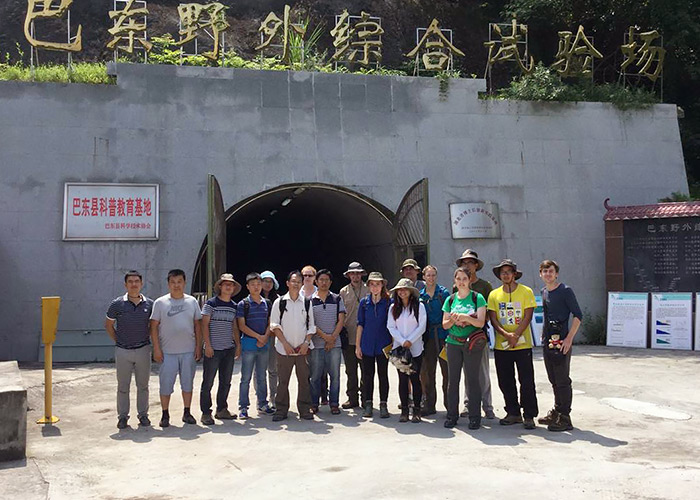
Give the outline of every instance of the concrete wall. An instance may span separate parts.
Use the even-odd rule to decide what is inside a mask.
[[[27,402],[27,391],[24,385],[17,362],[0,362],[0,462],[24,459],[26,454]]]
[[[7,298],[0,302],[0,359],[38,359],[41,295],[63,296],[59,334],[101,330],[107,303],[123,290],[123,272],[129,268],[145,269],[145,291],[153,297],[165,292],[165,271],[181,266],[191,275],[206,229],[206,173],[215,173],[221,183],[227,207],[266,188],[293,182],[321,182],[345,186],[370,197],[395,210],[407,188],[424,176],[430,179],[431,260],[442,272],[442,282],[447,283],[456,256],[467,246],[477,249],[490,268],[505,256],[515,259],[524,271],[523,284],[539,287],[536,268],[543,257],[556,258],[562,266],[562,279],[576,288],[582,306],[601,313],[605,305],[603,200],[609,196],[614,204],[650,203],[674,191],[688,192],[675,105],[658,105],[648,110],[623,113],[606,104],[545,104],[478,100],[477,93],[484,89],[484,80],[451,80],[446,101],[440,100],[437,79],[175,67],[119,65],[117,86],[97,86],[0,82],[0,262]],[[161,239],[157,242],[78,243],[61,241],[63,183],[68,181],[160,183],[161,187]],[[502,240],[451,240],[447,205],[455,201],[497,201],[501,209]]]

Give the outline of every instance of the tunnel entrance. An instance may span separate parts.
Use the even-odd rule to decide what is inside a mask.
[[[259,193],[236,204],[226,211],[226,236],[225,269],[243,284],[245,275],[252,271],[273,270],[283,289],[287,272],[311,264],[317,269],[328,268],[334,273],[332,289],[337,291],[348,282],[342,275],[351,261],[359,261],[367,271],[380,271],[390,280],[397,276],[395,260],[402,257],[396,253],[395,214],[383,205],[363,195],[342,187],[318,183],[301,183],[281,186]],[[199,256],[193,279],[192,293],[205,293],[207,289],[206,274],[206,253],[207,243],[205,239]],[[418,257],[428,257],[417,245],[410,254]],[[248,292],[244,289],[236,299],[244,297]]]

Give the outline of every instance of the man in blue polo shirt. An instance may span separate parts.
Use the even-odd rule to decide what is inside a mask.
[[[141,273],[131,269],[124,277],[126,293],[112,301],[106,315],[105,328],[108,334],[115,343],[115,359],[117,379],[117,395],[118,429],[125,429],[128,424],[130,405],[130,388],[132,373],[134,373],[137,389],[137,406],[139,425],[145,427],[152,425],[148,417],[149,379],[151,365],[151,345],[149,331],[149,321],[154,301],[140,293],[143,285]]]
[[[248,419],[249,395],[249,387],[253,372],[255,369],[255,387],[258,412],[268,415],[274,413],[267,401],[266,370],[268,366],[269,354],[268,342],[271,334],[269,328],[269,318],[271,310],[271,302],[261,296],[263,284],[261,275],[256,272],[246,275],[246,286],[250,294],[238,304],[237,315],[237,320],[241,335],[242,355],[241,378],[239,390],[239,415],[241,419]]]

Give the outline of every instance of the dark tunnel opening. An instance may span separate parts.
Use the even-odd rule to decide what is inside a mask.
[[[351,261],[359,261],[367,271],[381,271],[389,280],[394,277],[393,213],[385,207],[355,192],[335,186],[320,184],[296,184],[279,187],[258,194],[231,207],[227,212],[226,269],[243,285],[247,273],[254,271],[261,272],[267,269],[274,272],[282,290],[286,290],[284,283],[288,272],[310,264],[317,269],[328,268],[333,272],[332,290],[337,291],[348,282],[342,275]],[[206,249],[205,240],[193,281],[193,293],[206,292]],[[236,299],[240,300],[248,293],[244,288]]]

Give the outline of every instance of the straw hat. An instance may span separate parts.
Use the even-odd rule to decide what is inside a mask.
[[[417,298],[419,298],[420,294],[419,290],[415,287],[413,281],[407,278],[400,279],[395,287],[391,289],[391,293],[400,289],[409,289],[413,295]]]
[[[214,285],[214,291],[216,295],[220,295],[220,287],[223,282],[230,282],[234,284],[234,290],[232,296],[237,295],[240,291],[242,287],[233,277],[233,275],[228,273],[223,273]]]
[[[477,271],[481,270],[484,265],[483,261],[479,259],[477,252],[471,249],[466,249],[461,256],[461,257],[456,260],[456,264],[459,268],[463,265],[462,262],[463,260],[472,259],[477,262]]]
[[[381,281],[386,286],[388,282],[387,281],[380,272],[370,272],[366,282],[373,281]]]
[[[418,266],[416,259],[405,259],[400,269],[401,272],[405,267],[412,267],[419,271],[422,269]]]

